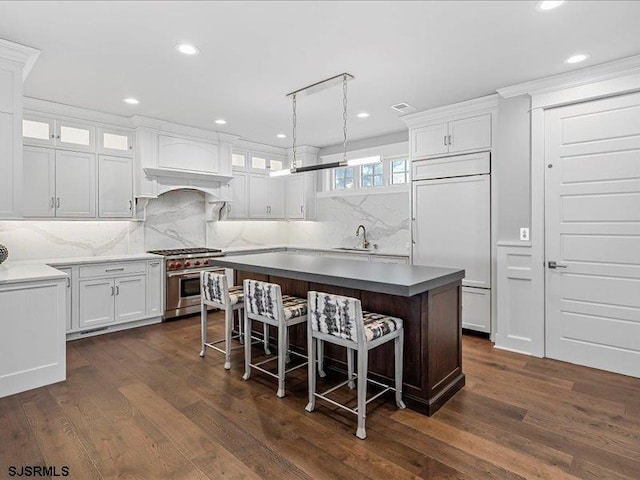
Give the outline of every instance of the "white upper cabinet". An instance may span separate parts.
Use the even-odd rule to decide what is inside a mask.
[[[23,142],[25,145],[48,146],[55,146],[55,124],[54,120],[49,118],[29,116],[25,115],[22,122]]]
[[[100,155],[98,160],[99,196],[98,202],[99,216],[103,218],[131,218],[133,215],[133,167],[131,158]]]
[[[286,215],[285,209],[286,193],[285,177],[268,177],[268,217],[274,219],[284,219]]]
[[[23,213],[25,217],[55,217],[55,151],[51,149],[39,147],[32,147],[26,146],[23,151]]]
[[[453,121],[448,123],[449,131],[448,143],[449,149],[449,153],[456,153],[477,150],[485,150],[491,148],[491,114],[487,114]]]
[[[265,219],[269,217],[268,198],[269,176],[265,174],[249,174],[249,217],[253,219]]]
[[[62,148],[78,151],[95,152],[95,127],[92,125],[62,120],[55,120],[55,127],[56,131],[55,136],[55,147]]]
[[[286,201],[287,217],[289,219],[294,219],[299,220],[304,219],[305,195],[305,174],[297,174],[295,175],[291,175],[287,180],[287,197]]]
[[[55,181],[56,187],[56,217],[95,217],[96,213],[96,164],[95,155],[90,153],[59,151],[55,153],[56,159]]]
[[[97,149],[98,153],[121,156],[133,156],[133,132],[131,131],[99,127],[97,130],[98,144]]]
[[[447,141],[448,131],[448,125],[447,122],[418,128],[411,130],[411,157],[416,158],[445,154],[448,152],[448,145]]]
[[[233,178],[230,182],[231,194],[231,202],[227,204],[228,218],[233,219],[245,219],[249,217],[248,184],[248,173],[235,171]]]
[[[218,145],[217,144],[180,137],[161,134],[158,137],[158,166],[161,168],[209,173],[219,173]]]

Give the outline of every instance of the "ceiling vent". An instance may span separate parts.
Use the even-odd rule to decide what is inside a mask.
[[[411,113],[416,111],[418,110],[414,107],[408,104],[403,102],[404,103],[400,103],[392,105],[391,106],[392,109],[402,114],[406,114]]]

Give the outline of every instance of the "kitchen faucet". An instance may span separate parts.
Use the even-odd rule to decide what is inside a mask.
[[[363,232],[363,237],[362,248],[366,250],[369,246],[369,242],[367,240],[366,233],[366,229],[363,225],[359,225],[357,228],[355,235],[358,236],[361,228]]]

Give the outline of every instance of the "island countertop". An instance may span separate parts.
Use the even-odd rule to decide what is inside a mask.
[[[381,293],[409,297],[464,278],[465,271],[461,269],[365,262],[347,259],[340,259],[281,253],[262,253],[260,254],[237,255],[230,257],[219,257],[210,259],[211,264],[237,270],[246,271],[295,279]]]

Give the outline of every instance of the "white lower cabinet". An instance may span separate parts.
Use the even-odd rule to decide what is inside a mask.
[[[146,314],[149,316],[158,316],[162,315],[164,311],[163,297],[163,276],[162,263],[159,259],[158,261],[150,261],[147,265],[147,273],[146,286],[147,290],[146,295]]]
[[[146,275],[139,275],[137,276],[120,278],[114,279],[115,293],[115,322],[118,323],[131,321],[139,319],[145,316],[146,310]]]
[[[83,329],[100,326],[114,322],[115,302],[114,298],[115,294],[115,290],[114,279],[109,278],[105,279],[85,280],[79,282],[79,327]]]
[[[462,328],[488,333],[490,333],[491,303],[491,290],[487,289],[468,287],[462,287]]]

